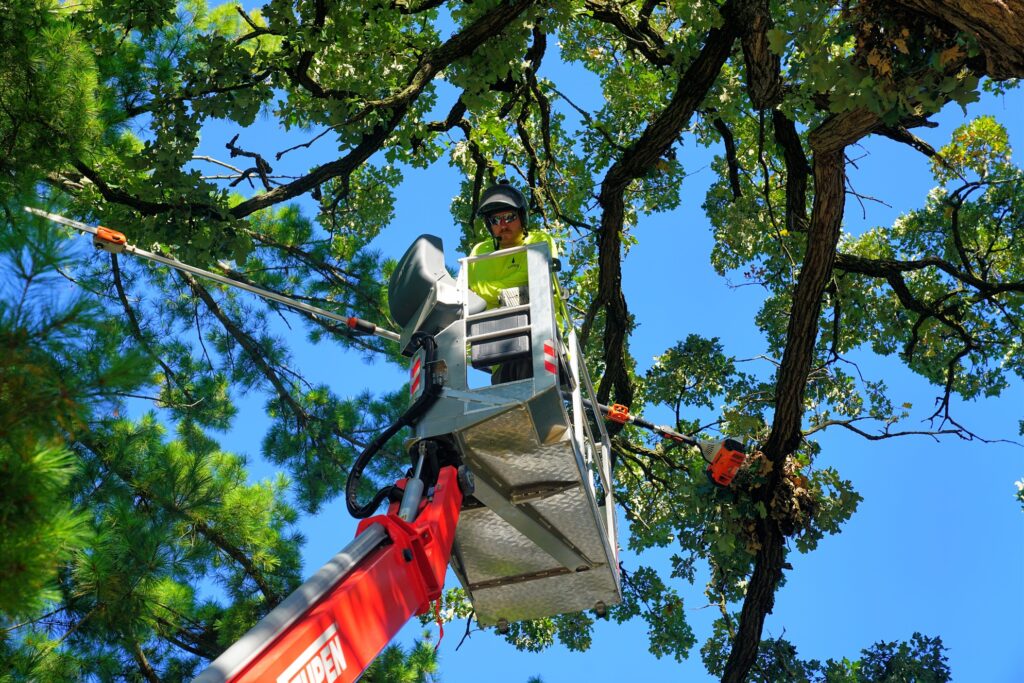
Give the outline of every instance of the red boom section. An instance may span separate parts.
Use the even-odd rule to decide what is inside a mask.
[[[403,625],[415,614],[424,613],[441,594],[462,501],[455,468],[443,467],[431,499],[423,503],[416,519],[411,524],[397,517],[399,503],[393,503],[386,514],[361,521],[357,536],[373,524],[382,525],[391,541],[376,548],[306,613],[240,670],[225,679],[233,683],[254,682],[281,683],[348,683],[356,680]]]

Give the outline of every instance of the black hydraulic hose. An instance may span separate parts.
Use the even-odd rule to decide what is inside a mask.
[[[369,517],[392,492],[396,488],[392,485],[380,489],[369,503],[359,506],[357,499],[357,490],[366,467],[383,445],[404,427],[413,425],[436,401],[441,392],[442,384],[436,379],[434,371],[437,345],[432,336],[422,332],[414,335],[412,341],[416,348],[421,347],[425,349],[423,372],[425,384],[423,392],[398,420],[373,439],[360,454],[350,470],[346,485],[346,505],[350,514],[357,519]]]

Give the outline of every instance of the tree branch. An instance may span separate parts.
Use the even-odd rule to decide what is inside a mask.
[[[740,5],[741,16],[739,22],[743,29],[741,41],[744,57],[747,89],[752,105],[757,109],[767,109],[775,107],[782,98],[782,80],[780,72],[780,56],[770,50],[767,34],[774,26],[771,14],[769,0],[759,0]]]
[[[598,199],[602,212],[598,249],[599,279],[597,295],[589,308],[582,337],[584,343],[590,326],[600,308],[605,311],[604,352],[605,373],[600,382],[597,397],[600,402],[606,403],[614,386],[617,401],[628,405],[632,402],[633,388],[625,367],[625,339],[629,321],[629,313],[621,288],[621,255],[625,208],[624,194],[628,185],[648,172],[674,142],[716,80],[739,33],[735,20],[728,15],[734,3],[730,2],[723,9],[726,19],[724,27],[710,29],[700,53],[681,75],[670,102],[609,169],[602,183]]]
[[[735,139],[731,131],[726,123],[721,118],[716,115],[711,120],[713,126],[722,138],[725,149],[729,181],[734,200],[742,197],[742,192],[739,175],[739,166],[736,151]]]
[[[633,25],[619,7],[608,0],[586,0],[585,6],[591,13],[594,18],[608,24],[616,29],[629,47],[642,55],[651,64],[662,67],[669,67],[673,66],[673,60],[666,49],[666,40],[652,28],[647,21],[641,20],[637,25]]]
[[[806,208],[807,183],[812,170],[804,152],[802,144],[794,122],[778,109],[772,109],[772,116],[775,141],[782,148],[786,169],[786,227],[791,232],[807,232]]]
[[[535,0],[515,0],[499,4],[453,36],[440,46],[423,57],[410,76],[408,84],[402,91],[382,100],[367,103],[366,108],[353,119],[358,120],[373,110],[387,111],[382,122],[364,135],[363,140],[344,157],[320,166],[301,178],[243,202],[232,208],[229,214],[238,219],[259,210],[298,196],[333,178],[347,178],[379,149],[403,119],[409,107],[435,75],[454,61],[469,54],[484,42],[500,34],[505,27],[532,5]]]
[[[106,452],[100,444],[85,436],[77,441],[97,455],[103,463],[140,497],[151,502],[186,522],[215,547],[235,561],[253,581],[271,607],[279,603],[285,596],[279,593],[270,583],[259,567],[255,565],[242,549],[233,543],[194,511],[182,508],[176,501],[166,499],[149,489],[126,464],[124,460]]]
[[[130,649],[143,677],[150,683],[161,683],[159,677],[150,664],[138,641],[132,640]]]
[[[255,340],[221,309],[208,290],[199,283],[191,274],[179,271],[178,275],[204,303],[209,311],[213,314],[225,329],[245,351],[250,359],[274,388],[283,405],[287,407],[297,421],[297,428],[301,430],[310,418],[306,411],[295,401],[281,376],[266,360],[266,355]]]
[[[755,500],[770,508],[782,483],[785,458],[796,449],[802,438],[801,426],[806,388],[816,344],[824,291],[831,277],[843,218],[845,195],[845,147],[868,133],[877,122],[877,116],[865,111],[855,110],[826,119],[808,138],[814,154],[812,166],[815,183],[815,192],[805,256],[793,295],[783,357],[777,374],[774,416],[770,433],[762,450],[773,466],[766,484],[754,493]],[[741,611],[740,621],[722,680],[729,683],[742,683],[756,660],[765,618],[772,610],[785,559],[785,535],[777,520],[770,514],[756,521],[755,534],[759,547]]]
[[[950,24],[963,32],[975,36],[986,58],[986,69],[989,76],[997,80],[1024,77],[1024,3],[1019,0],[978,1],[968,0],[896,0],[895,4],[923,13],[935,20]]]
[[[930,256],[912,260],[902,260],[882,258],[868,258],[846,253],[836,253],[835,267],[843,271],[887,279],[888,280],[902,273],[931,268],[935,268],[944,272],[959,281],[975,288],[980,292],[987,295],[995,295],[1007,292],[1024,293],[1024,282],[990,282],[958,268],[952,264],[938,257]]]
[[[139,342],[145,352],[157,362],[163,370],[168,380],[178,386],[189,402],[195,405],[194,398],[186,385],[181,381],[173,370],[163,359],[160,355],[155,353],[147,338],[143,333],[134,310],[128,300],[122,280],[117,255],[112,253],[110,257],[113,279],[118,297],[126,314],[133,337]]]

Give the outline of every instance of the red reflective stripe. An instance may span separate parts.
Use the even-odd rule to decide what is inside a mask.
[[[421,385],[422,375],[421,371],[422,365],[422,355],[418,353],[414,358],[410,370],[410,396],[415,396]]]
[[[543,345],[545,368],[550,374],[557,374],[557,369],[554,346],[551,340],[546,340]]]
[[[414,360],[414,362],[410,369],[410,395],[415,395],[420,386],[422,376],[420,372],[422,364],[422,356],[417,356]]]

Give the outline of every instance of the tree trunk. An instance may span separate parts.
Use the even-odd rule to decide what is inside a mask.
[[[824,292],[832,274],[844,211],[845,195],[845,147],[868,133],[877,122],[876,117],[866,111],[856,110],[827,120],[810,135],[810,143],[813,151],[814,201],[808,233],[807,249],[794,292],[784,353],[777,377],[774,418],[771,432],[762,450],[773,465],[767,485],[760,489],[757,498],[769,512],[766,518],[758,521],[757,536],[761,545],[741,611],[739,627],[735,636],[722,680],[734,683],[743,683],[755,662],[766,615],[772,611],[785,557],[785,537],[772,514],[772,500],[781,483],[785,458],[800,444],[805,388],[813,359]]]
[[[897,4],[950,24],[964,32],[974,35],[985,55],[987,74],[995,80],[1024,77],[1024,0],[981,1],[977,0],[895,0]]]

